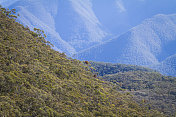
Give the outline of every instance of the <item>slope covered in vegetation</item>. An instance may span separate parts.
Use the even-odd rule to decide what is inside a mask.
[[[161,74],[146,68],[136,66],[128,65],[115,64],[105,63],[99,63],[93,62],[92,65],[95,66],[96,70],[95,71],[99,73],[103,78],[105,81],[109,81],[116,85],[116,89],[119,90],[124,90],[129,92],[134,95],[134,98],[137,102],[145,104],[149,106],[149,108],[156,109],[164,113],[168,116],[175,116],[176,108],[176,78],[172,77],[169,77],[161,75]]]
[[[95,78],[87,66],[83,62],[66,57],[65,54],[52,50],[49,43],[45,41],[43,32],[39,29],[35,29],[36,32],[29,31],[29,28],[23,26],[15,21],[16,16],[12,14],[16,12],[14,11],[16,10],[10,11],[3,8],[0,8],[0,116],[7,116],[13,117],[18,116],[18,117],[22,116],[27,117],[28,116],[66,117],[83,116],[81,117],[104,116],[163,116],[156,111],[141,107],[133,101],[130,95],[126,94],[122,94],[113,89],[113,85],[107,83]]]
[[[93,71],[96,72],[101,76],[109,74],[113,74],[121,72],[136,71],[141,71],[150,72],[154,72],[154,70],[148,68],[135,65],[117,64],[119,63],[114,64],[112,63],[96,62],[90,62],[91,66],[94,68]]]

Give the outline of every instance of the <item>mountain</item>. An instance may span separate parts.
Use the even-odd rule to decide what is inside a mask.
[[[150,110],[146,107],[138,104],[134,101],[129,93],[122,93],[114,89],[114,85],[107,82],[103,81],[99,78],[94,77],[94,74],[90,70],[89,65],[84,62],[74,59],[69,58],[63,53],[58,52],[53,50],[50,46],[51,44],[44,39],[44,34],[40,29],[36,29],[35,32],[32,31],[28,28],[16,22],[15,10],[10,11],[0,7],[0,109],[0,116],[15,117],[32,117],[36,116],[57,117],[88,117],[107,116],[111,117],[122,116],[130,116],[134,117],[139,115],[142,116],[153,116],[160,117],[165,115],[155,110]]]
[[[66,53],[69,56],[76,56],[74,57],[81,60],[85,59],[97,61],[112,62],[116,62],[124,64],[142,65],[150,67],[162,72],[164,74],[171,75],[175,75],[175,69],[173,66],[169,66],[169,70],[164,71],[165,68],[160,69],[161,66],[166,66],[166,61],[164,60],[175,53],[175,20],[176,6],[175,8],[176,1],[172,0],[131,0],[133,1],[125,0],[86,0],[84,2],[81,0],[13,0],[0,0],[0,4],[7,8],[16,8],[19,14],[18,21],[33,30],[34,27],[44,30],[47,36],[47,40],[51,42],[54,46],[52,48],[58,51]],[[163,15],[165,14],[172,14],[170,15]]]
[[[96,45],[106,41],[115,36],[118,36],[127,31],[131,28],[141,23],[145,19],[151,17],[156,14],[162,13],[165,14],[169,14],[176,13],[176,9],[175,7],[176,1],[172,0],[154,0],[156,1],[150,0],[107,0],[84,0],[84,2],[81,0],[0,0],[0,4],[7,8],[16,8],[20,16],[17,20],[32,29],[35,27],[44,30],[47,35],[47,40],[51,42],[55,46],[54,49],[65,53],[70,56],[75,54],[78,52]]]
[[[116,63],[130,64],[146,66],[153,68],[155,67],[151,67],[159,64],[163,62],[166,64],[167,58],[168,57],[174,55],[176,52],[176,14],[168,15],[159,14],[149,19],[144,20],[141,24],[135,27],[134,27],[127,32],[116,38],[112,39],[97,46],[95,46],[79,53],[74,57],[84,60],[102,61]],[[173,70],[171,71],[167,71],[167,74],[171,74],[168,72],[173,72]],[[170,69],[174,69],[176,68],[172,68]],[[173,65],[174,66],[169,66],[171,67],[175,66]]]
[[[151,67],[151,68],[156,69],[160,72],[164,74],[165,75],[176,76],[176,54],[168,57],[163,61],[159,64],[152,66]]]

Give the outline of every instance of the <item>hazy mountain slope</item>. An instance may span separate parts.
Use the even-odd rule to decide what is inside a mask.
[[[166,0],[131,0],[133,1],[125,0],[93,0],[84,0],[84,2],[81,0],[0,0],[0,4],[6,7],[11,8],[17,8],[21,15],[19,19],[20,22],[26,25],[29,25],[30,28],[36,27],[44,30],[49,35],[47,39],[53,43],[58,49],[63,51],[67,53],[68,55],[72,55],[78,51],[83,50],[100,43],[109,40],[109,36],[119,35],[125,32],[134,26],[138,25],[141,21],[154,15],[160,13],[168,14],[175,13],[176,11],[174,4],[176,3],[176,1],[170,0],[164,1]],[[47,25],[50,29],[46,28]],[[133,7],[137,5],[139,7]],[[25,15],[28,14],[28,16]]]
[[[104,61],[108,62],[119,63],[150,66],[148,65],[151,65],[158,64],[164,60],[168,57],[176,53],[176,15],[175,14],[171,15],[157,15],[152,18],[148,19],[144,21],[139,25],[129,30],[129,31],[122,35],[109,41],[94,47],[81,52],[76,55],[76,57],[82,60]]]
[[[56,19],[58,19],[56,23],[57,31],[60,33],[64,40],[65,40],[75,47],[77,50],[84,49],[90,46],[90,44],[102,42],[107,33],[102,30],[101,24],[95,15],[92,9],[92,4],[90,0],[86,0],[84,1],[80,0],[62,1],[62,0],[58,3],[61,4],[57,6],[59,6],[58,14]]]
[[[160,63],[161,64],[151,66],[151,68],[158,70],[160,72],[165,75],[175,76],[176,78],[176,54],[171,56],[170,56],[165,59],[165,60]]]

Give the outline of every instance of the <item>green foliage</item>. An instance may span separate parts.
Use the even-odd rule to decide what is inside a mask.
[[[90,62],[91,66],[95,69],[92,69],[93,72],[99,72],[97,73],[101,76],[109,74],[114,74],[120,72],[135,71],[141,71],[150,72],[154,72],[154,70],[147,68],[139,66],[133,65],[117,64],[108,63],[98,62]]]
[[[156,112],[148,109],[135,103],[132,98],[131,95],[123,94],[113,89],[113,85],[95,78],[88,67],[83,62],[73,59],[67,59],[66,55],[62,53],[52,50],[45,40],[43,36],[43,32],[38,29],[33,29],[37,32],[33,32],[28,28],[16,22],[12,14],[15,12],[7,10],[3,8],[0,8],[0,78],[0,116],[9,116],[13,117],[17,116],[32,117],[36,116],[49,117],[70,117],[68,116],[81,117],[106,116],[112,117],[119,116],[128,116],[132,117],[141,116],[155,116]],[[157,115],[162,117],[162,114]]]
[[[133,70],[135,71],[121,72],[114,74],[108,74],[103,76],[103,78],[105,81],[109,81],[116,85],[116,88],[114,89],[120,90],[124,92],[128,92],[127,91],[134,95],[134,99],[138,102],[150,109],[154,109],[159,110],[159,111],[164,113],[168,116],[174,116],[176,109],[176,101],[175,103],[176,95],[176,78],[164,76],[159,73],[155,72],[147,72],[142,70],[142,71],[136,70],[138,71]]]

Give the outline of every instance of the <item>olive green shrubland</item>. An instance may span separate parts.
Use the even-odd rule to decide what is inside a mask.
[[[44,39],[44,33],[39,29],[34,29],[34,32],[20,24],[16,22],[15,10],[13,9],[12,11],[1,7],[0,10],[0,116],[11,117],[30,117],[34,116],[43,117],[91,117],[95,116],[114,117],[118,116],[129,117],[145,116],[147,117],[154,116],[152,117],[160,116],[164,116],[158,112],[154,110],[150,110],[143,106],[139,105],[133,101],[132,96],[127,93],[121,93],[115,90],[113,84],[106,82],[94,77],[94,75],[89,68],[89,65],[77,60],[69,58],[64,54],[53,50],[50,46],[51,44]]]

